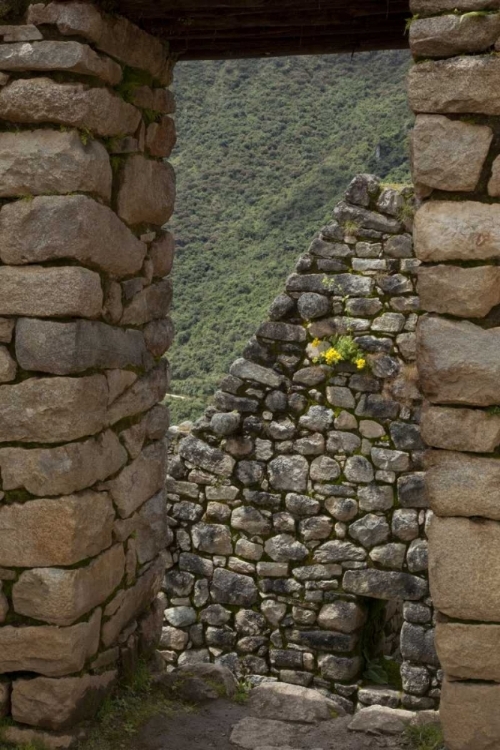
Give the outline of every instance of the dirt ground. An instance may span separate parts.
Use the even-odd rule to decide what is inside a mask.
[[[156,717],[150,720],[139,732],[132,742],[133,750],[239,750],[238,746],[231,743],[230,738],[234,725],[249,715],[248,707],[223,700],[218,700],[195,709],[193,713],[178,715],[172,718]],[[294,724],[294,738],[283,745],[305,750],[380,750],[408,750],[408,745],[403,738],[371,736],[356,732],[351,732],[346,728],[352,717],[345,717],[312,725]]]

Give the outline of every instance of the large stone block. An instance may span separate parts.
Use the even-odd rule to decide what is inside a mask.
[[[127,453],[113,431],[108,430],[95,438],[52,448],[28,449],[13,447],[0,448],[0,468],[4,490],[24,489],[36,496],[42,496],[66,494],[88,488],[114,474],[127,462]]]
[[[104,15],[94,6],[86,2],[49,2],[29,5],[26,22],[37,25],[55,24],[62,35],[81,36],[94,44],[97,48],[129,66],[147,71],[165,85],[169,84],[171,75],[167,56],[168,48],[157,38],[145,32],[124,18]]]
[[[88,491],[82,494],[52,499],[38,499],[19,504],[0,505],[0,565],[26,568],[75,564],[98,554],[111,545],[113,524],[115,517],[114,509],[107,493],[99,493]]]
[[[222,604],[235,606],[250,607],[256,603],[258,599],[258,591],[254,581],[251,577],[235,573],[225,569],[217,568],[214,573],[211,586],[211,594],[213,601]]]
[[[33,131],[11,132],[0,132],[0,197],[33,196],[43,194],[64,194],[76,192],[95,194],[107,201],[111,198],[112,173],[108,153],[102,144],[97,141],[91,141],[85,145],[76,131],[64,132],[40,129]]]
[[[428,590],[427,581],[407,573],[395,572],[389,572],[373,569],[366,570],[349,570],[344,574],[343,585],[345,591],[367,597],[382,599],[393,599],[416,600],[423,598]]]
[[[468,318],[480,318],[486,316],[492,308],[500,304],[500,268],[495,266],[483,266],[468,268],[449,265],[437,265],[428,267],[419,267],[418,272],[418,291],[420,299],[421,309],[428,311]]]
[[[481,519],[473,520],[466,518],[444,518],[434,517],[430,523],[429,532],[430,553],[429,568],[431,594],[436,608],[450,617],[465,620],[495,622],[500,622],[500,557],[498,553],[500,542],[500,524],[495,521]]]
[[[472,624],[445,622],[438,622],[436,628],[436,647],[441,665],[448,677],[453,679],[491,681],[500,682],[500,626],[492,624]]]
[[[17,321],[16,328],[16,359],[24,370],[64,375],[79,373],[92,369],[118,369],[127,367],[144,368],[152,359],[146,349],[144,337],[140,331],[112,327],[100,322],[79,321],[67,323],[24,318]]]
[[[0,70],[16,72],[33,71],[52,71],[57,70],[69,73],[75,73],[97,77],[113,86],[117,85],[122,79],[122,71],[120,66],[110,58],[99,55],[87,45],[74,41],[38,41],[9,44],[0,46]]]
[[[104,624],[102,630],[102,641],[107,648],[113,644],[124,627],[140,613],[144,611],[160,590],[165,570],[165,561],[161,555],[147,571],[137,581],[132,587],[120,591],[108,606],[113,613]]]
[[[163,158],[169,157],[176,142],[176,132],[174,119],[164,116],[157,122],[152,123],[148,126],[146,136],[146,148],[152,156]]]
[[[108,412],[108,416],[109,424],[114,424],[120,420],[140,413],[153,407],[158,402],[163,400],[169,384],[169,366],[167,360],[163,359],[158,365],[137,381],[113,402]]]
[[[461,15],[457,13],[429,18],[417,18],[412,21],[409,32],[410,48],[414,56],[426,58],[439,58],[450,57],[466,53],[475,53],[484,52],[494,45],[500,35],[500,14],[470,15]]]
[[[410,106],[416,112],[431,112],[439,114],[454,113],[471,113],[491,115],[500,115],[500,58],[489,55],[478,55],[467,57],[459,57],[448,60],[422,62],[412,68],[409,75],[408,93]]]
[[[129,225],[148,223],[159,225],[166,223],[173,213],[175,197],[175,177],[173,169],[169,164],[146,159],[143,155],[135,155],[128,158],[119,175],[119,186],[117,198],[117,213]]]
[[[428,193],[433,189],[456,191],[473,191],[478,184],[483,166],[493,138],[493,131],[487,126],[474,125],[437,115],[419,115],[416,119],[415,127],[412,134],[412,174],[414,183],[420,192]]]
[[[15,80],[0,90],[0,116],[7,121],[25,123],[55,123],[90,131],[101,137],[106,137],[131,134],[135,133],[141,120],[141,115],[138,109],[126,102],[119,96],[110,92],[107,88],[93,88],[80,83],[59,83],[47,78]]]
[[[77,317],[98,318],[102,312],[103,296],[100,277],[94,272],[80,267],[64,267],[46,268],[39,266],[23,268],[5,266],[0,268],[0,314],[40,317]]]
[[[450,451],[430,451],[427,456],[426,484],[428,497],[433,511],[440,516],[450,516],[481,517],[500,521],[500,462],[496,459],[470,456]]]
[[[142,565],[151,560],[160,552],[166,549],[168,545],[172,540],[173,534],[167,522],[167,518],[166,495],[164,491],[160,491],[149,500],[143,504],[138,514],[138,524],[136,534],[136,551],[138,563]]]
[[[410,0],[410,9],[413,14],[418,15],[427,16],[439,14],[444,12],[461,11],[475,11],[487,9],[490,10],[500,8],[500,0]]]
[[[93,716],[98,710],[117,678],[116,670],[97,675],[85,674],[81,676],[56,679],[48,677],[39,677],[32,679],[18,679],[14,681],[11,698],[12,718],[20,723],[51,730],[62,730]]]
[[[415,252],[418,259],[425,262],[435,262],[455,260],[465,261],[496,258],[500,257],[500,206],[496,204],[488,204],[471,201],[458,202],[454,201],[429,201],[419,208],[415,216],[414,234]]]
[[[231,476],[235,463],[234,459],[220,450],[212,447],[195,437],[190,435],[183,440],[180,445],[179,452],[180,457],[189,462],[205,470],[220,476]]]
[[[138,240],[112,210],[83,195],[66,196],[39,196],[29,201],[23,200],[6,204],[0,210],[0,258],[3,263],[14,265],[69,259],[119,277],[135,274],[141,269],[146,253],[146,245]]]
[[[88,377],[74,378],[32,378],[15,385],[0,386],[0,442],[59,443],[74,440],[100,432],[105,425],[108,394],[107,382],[105,375],[93,375]]]
[[[448,750],[496,750],[500,745],[500,714],[498,707],[500,700],[500,685],[492,683],[475,683],[453,682],[445,679],[442,690],[440,709],[440,717],[444,732],[444,737]]]
[[[162,442],[155,442],[145,448],[139,456],[122,470],[116,478],[108,482],[107,486],[122,518],[128,517],[140,506],[162,488],[166,473],[166,445]]]
[[[61,628],[54,626],[5,626],[0,629],[0,673],[21,672],[35,672],[46,676],[59,677],[80,671],[87,660],[97,652],[99,646],[101,618],[102,612],[98,608],[87,622],[82,622],[67,628]]]
[[[469,322],[459,322],[425,315],[419,322],[417,336],[417,359],[421,389],[431,403],[452,404],[464,404],[476,406],[487,406],[500,403],[500,393],[498,387],[500,375],[500,328],[496,328],[485,330]]]
[[[427,406],[422,410],[421,432],[423,440],[430,446],[448,451],[464,451],[478,453],[484,453],[493,452],[500,443],[500,416],[476,409],[467,409],[431,406]]]
[[[147,287],[134,296],[130,304],[125,307],[120,323],[122,325],[142,325],[156,319],[162,319],[167,315],[170,309],[172,298],[172,280],[168,278]]]
[[[13,587],[13,601],[14,609],[18,614],[57,625],[71,625],[82,616],[106,600],[119,585],[123,578],[125,567],[125,557],[122,545],[115,545],[90,562],[87,566],[74,569],[48,568],[36,568],[23,573]]]

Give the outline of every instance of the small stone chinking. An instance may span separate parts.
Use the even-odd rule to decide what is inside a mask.
[[[428,595],[426,527],[430,516],[422,473],[423,446],[419,431],[421,397],[415,375],[415,332],[419,307],[411,232],[414,203],[412,189],[385,187],[371,175],[358,175],[351,183],[344,199],[333,211],[334,221],[322,229],[271,306],[268,319],[229,370],[205,415],[188,429],[172,428],[167,482],[170,523],[176,538],[164,586],[169,599],[160,648],[170,666],[212,660],[255,682],[269,678],[324,690],[345,710],[373,703],[416,709],[433,709],[439,700],[440,671],[435,651],[432,606]],[[381,636],[386,653],[400,652],[402,686],[372,686],[378,665],[370,662],[371,602],[388,602]]]
[[[415,60],[408,81],[409,103],[416,116],[412,145],[413,183],[423,202],[415,217],[415,254],[422,264],[419,274],[419,292],[423,314],[418,325],[417,359],[422,392],[429,403],[422,416],[422,437],[433,450],[429,452],[427,477],[428,497],[434,516],[429,529],[430,583],[437,614],[436,645],[444,674],[440,712],[446,747],[450,750],[491,750],[500,746],[500,663],[496,656],[500,639],[500,530],[499,495],[500,391],[499,264],[500,250],[500,150],[498,137],[500,122],[500,4],[495,0],[411,0],[412,18],[409,25],[410,47]]]
[[[168,385],[168,364],[162,357],[172,341],[173,327],[168,315],[171,298],[172,235],[160,229],[172,214],[175,188],[172,168],[166,161],[175,141],[173,94],[168,90],[173,66],[162,43],[123,19],[109,17],[85,2],[32,3],[18,25],[0,25],[0,435],[0,718],[5,717],[0,742],[66,748],[78,737],[70,727],[93,714],[123,668],[132,668],[139,654],[155,648],[165,607],[160,590],[171,533],[166,522],[164,485],[168,410],[160,404]]]

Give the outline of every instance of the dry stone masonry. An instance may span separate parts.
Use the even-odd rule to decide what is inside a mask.
[[[419,293],[424,314],[418,325],[417,364],[426,404],[422,416],[422,437],[432,449],[427,456],[427,493],[434,516],[429,528],[431,593],[438,613],[436,647],[445,675],[441,707],[441,716],[448,750],[492,750],[500,746],[498,640],[500,629],[500,514],[498,508],[500,465],[498,459],[500,330],[498,312],[499,308],[500,144],[500,98],[500,15],[498,2],[486,0],[412,0],[414,16],[410,29],[410,43],[416,62],[409,77],[409,99],[417,116],[412,147],[414,183],[424,201],[415,217],[415,253],[423,264],[419,270]]]
[[[429,710],[438,704],[440,675],[434,645],[433,614],[428,592],[426,530],[430,514],[422,473],[423,445],[419,429],[421,395],[416,380],[417,269],[411,234],[413,190],[384,187],[375,176],[361,175],[352,181],[330,224],[322,229],[270,308],[269,320],[262,324],[215,394],[214,403],[189,432],[173,429],[168,481],[170,523],[176,538],[164,585],[169,600],[160,647],[164,657],[172,666],[213,660],[256,682],[269,678],[323,690],[345,710],[352,712],[356,703]],[[395,669],[392,686],[378,687],[376,669]]]
[[[174,238],[161,228],[172,214],[175,189],[173,170],[166,160],[175,142],[173,94],[168,90],[173,65],[163,44],[123,19],[111,18],[85,2],[32,3],[19,26],[2,27],[0,50],[0,460],[0,716],[13,719],[2,727],[2,741],[22,744],[42,742],[52,747],[67,748],[75,737],[71,726],[92,715],[123,669],[133,669],[138,655],[155,648],[165,605],[159,594],[172,533],[167,525],[164,486],[168,411],[160,402],[168,385],[168,364],[162,357],[172,341],[173,329],[169,316]]]

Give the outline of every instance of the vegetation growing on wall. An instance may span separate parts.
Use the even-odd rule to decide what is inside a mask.
[[[177,172],[178,196],[173,225],[178,241],[175,275],[175,319],[178,337],[169,355],[173,363],[172,392],[189,398],[172,400],[173,422],[199,416],[218,382],[260,322],[270,301],[281,288],[296,259],[320,223],[327,220],[353,174],[362,171],[375,172],[389,183],[409,181],[407,137],[413,119],[406,104],[404,80],[410,62],[407,52],[364,53],[366,54],[231,62],[180,63],[176,69],[178,145],[173,162]]]

